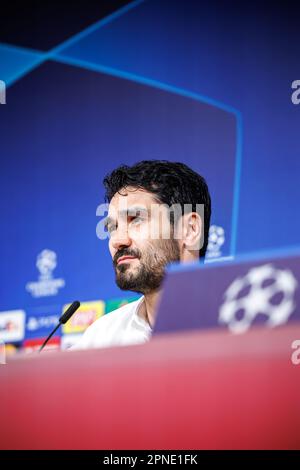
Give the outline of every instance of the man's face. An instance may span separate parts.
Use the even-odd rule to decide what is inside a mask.
[[[180,260],[180,248],[177,240],[173,238],[173,228],[169,222],[167,209],[163,205],[156,202],[153,195],[146,191],[134,188],[126,188],[115,194],[110,203],[108,215],[107,227],[110,234],[109,247],[116,275],[116,283],[122,290],[130,290],[145,294],[157,290],[161,285],[164,276],[165,268],[168,263]]]

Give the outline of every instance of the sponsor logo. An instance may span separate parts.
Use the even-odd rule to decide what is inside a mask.
[[[104,313],[104,305],[105,305],[103,301],[92,301],[81,303],[80,307],[67,323],[62,326],[62,330],[64,334],[69,334],[82,333],[96,320],[101,317]],[[65,305],[63,311],[64,311],[68,308],[70,304]]]
[[[266,319],[266,325],[270,327],[278,326],[286,323],[296,307],[294,296],[298,283],[291,270],[277,269],[271,264],[267,264],[262,266],[251,268],[245,276],[235,279],[225,292],[224,297],[224,301],[219,310],[219,323],[227,325],[230,331],[234,333],[242,333],[248,330],[258,315],[263,315]]]
[[[23,350],[25,353],[29,353],[34,352],[40,349],[46,338],[47,337],[42,337],[44,338],[39,338],[29,339],[25,340],[23,344]],[[44,349],[44,351],[47,350],[56,350],[60,348],[60,337],[55,336],[51,338],[50,339]]]
[[[59,316],[57,315],[50,315],[46,316],[44,315],[42,316],[29,316],[26,327],[27,331],[31,332],[35,332],[38,330],[44,329],[51,330],[57,325],[59,320]]]
[[[65,287],[65,280],[61,278],[53,278],[53,272],[57,265],[57,257],[56,252],[46,249],[37,255],[36,266],[40,274],[37,282],[30,282],[26,284],[26,289],[32,296],[36,298],[50,296],[54,296],[58,294],[59,289]]]
[[[0,340],[5,342],[5,343],[22,341],[24,339],[25,327],[25,311],[21,310],[14,310],[8,311],[0,312]]]
[[[16,344],[7,344],[6,342],[5,347],[5,354],[6,358],[13,355],[18,354],[21,352],[21,345],[20,343]]]

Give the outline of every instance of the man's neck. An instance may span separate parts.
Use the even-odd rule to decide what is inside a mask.
[[[151,329],[154,325],[154,321],[155,322],[158,303],[159,300],[161,295],[161,290],[158,290],[144,295],[144,301],[141,305],[138,312],[138,315],[144,319],[151,327]]]

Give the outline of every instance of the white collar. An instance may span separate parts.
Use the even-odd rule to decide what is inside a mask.
[[[140,326],[144,329],[145,327],[151,331],[152,331],[152,329],[148,322],[142,317],[138,314],[140,307],[145,300],[145,297],[143,296],[139,299],[138,299],[137,303],[133,317],[133,321],[134,321]]]

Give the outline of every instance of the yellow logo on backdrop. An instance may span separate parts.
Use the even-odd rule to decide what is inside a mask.
[[[102,301],[91,301],[81,303],[80,307],[70,319],[67,323],[62,326],[62,332],[65,334],[83,333],[92,323],[103,315],[105,310],[105,303]],[[69,304],[63,306],[63,313],[71,305]]]

